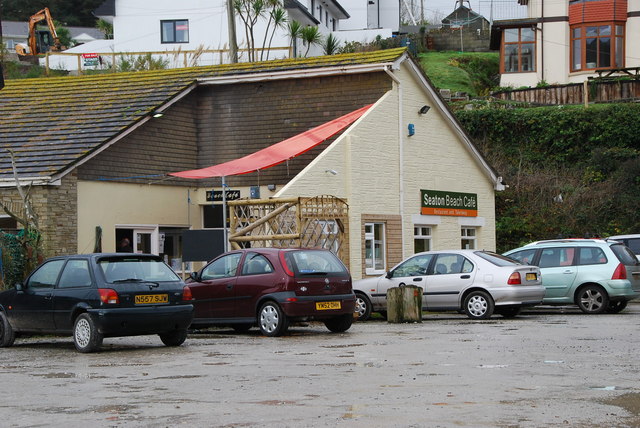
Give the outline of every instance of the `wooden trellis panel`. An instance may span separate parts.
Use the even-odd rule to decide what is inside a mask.
[[[237,249],[247,247],[287,247],[323,248],[328,249],[335,253],[349,267],[348,234],[348,204],[343,200],[329,194],[308,198],[254,199],[230,201],[231,219],[229,240],[233,248]]]

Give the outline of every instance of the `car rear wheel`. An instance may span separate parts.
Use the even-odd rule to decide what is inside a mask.
[[[99,350],[103,340],[103,335],[98,330],[94,322],[87,313],[83,313],[76,318],[73,331],[74,344],[77,351],[84,353],[90,353]]]
[[[609,305],[606,310],[607,313],[618,313],[625,309],[627,307],[628,301],[626,300],[619,300],[621,301],[610,302]]]
[[[4,312],[0,311],[0,347],[8,347],[12,346],[15,340],[15,333],[8,320]]]
[[[187,329],[178,329],[180,330],[175,330],[167,333],[159,334],[159,336],[164,345],[171,347],[175,347],[179,346],[183,344],[187,337]]]
[[[288,319],[279,306],[274,302],[267,302],[259,309],[259,327],[262,333],[263,334],[270,337],[275,337],[283,335],[287,331],[289,323]]]
[[[365,294],[361,293],[356,293],[356,305],[355,312],[357,315],[357,321],[365,321],[369,319],[371,314],[371,302]]]
[[[338,333],[344,332],[348,330],[351,326],[353,322],[353,318],[352,314],[346,314],[330,319],[324,321],[325,325],[331,332]]]
[[[490,318],[494,310],[494,303],[490,295],[484,291],[476,290],[478,291],[473,291],[467,295],[464,301],[464,309],[466,314],[469,318],[478,320],[481,319],[486,319]]]
[[[604,312],[609,305],[609,299],[607,294],[600,286],[594,285],[587,285],[579,290],[577,297],[576,302],[581,311],[588,314],[599,314]]]
[[[503,307],[500,307],[495,309],[495,313],[499,314],[505,318],[513,318],[519,315],[521,311],[521,306],[507,306]]]

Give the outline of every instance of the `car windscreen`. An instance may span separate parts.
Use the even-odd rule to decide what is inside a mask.
[[[477,251],[473,253],[483,259],[497,266],[511,266],[521,264],[514,260],[505,256],[491,252],[485,251]]]
[[[639,262],[635,255],[629,248],[622,244],[613,244],[609,246],[622,264],[627,265],[635,265],[639,263]]]
[[[143,258],[133,256],[131,257],[103,258],[98,261],[98,265],[103,273],[107,282],[142,281],[162,282],[169,281],[181,281],[176,273],[163,262],[157,259]]]
[[[338,258],[334,254],[329,251],[311,250],[296,250],[285,252],[285,260],[289,268],[297,275],[317,275],[340,276],[348,276],[349,274],[346,268]]]

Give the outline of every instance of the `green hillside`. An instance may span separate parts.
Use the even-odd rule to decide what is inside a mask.
[[[453,92],[465,92],[473,96],[486,95],[491,88],[497,86],[499,81],[499,54],[495,52],[429,52],[418,55],[420,62],[427,75],[438,89],[449,89]]]

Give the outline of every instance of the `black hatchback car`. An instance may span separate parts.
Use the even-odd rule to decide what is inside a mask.
[[[11,346],[17,336],[35,334],[72,335],[76,349],[80,352],[91,352],[99,349],[104,337],[112,337],[157,334],[166,346],[179,346],[185,341],[188,327],[193,319],[193,309],[191,292],[178,275],[166,265],[160,257],[146,254],[117,254],[89,254],[55,257],[47,260],[32,273],[23,284],[17,284],[15,288],[0,293],[0,347]]]

